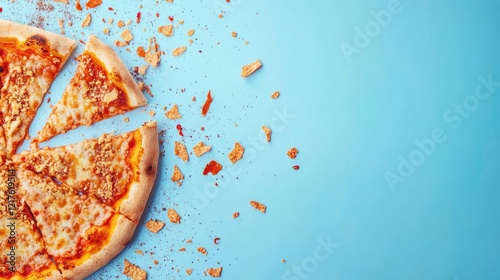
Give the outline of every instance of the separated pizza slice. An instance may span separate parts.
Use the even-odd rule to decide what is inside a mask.
[[[134,109],[147,104],[146,99],[136,84],[128,69],[111,47],[107,46],[92,34],[88,40],[84,52],[77,58],[79,62],[76,73],[65,90],[61,98],[51,112],[45,125],[34,140],[34,143],[46,141],[52,137],[83,125],[90,125],[99,121]]]
[[[88,139],[72,145],[27,151],[14,155],[13,162],[21,168],[28,169],[37,173],[52,177],[84,193],[92,195],[116,211],[125,215],[133,221],[138,222],[141,216],[155,181],[158,164],[159,150],[157,124],[153,122],[148,122],[136,130],[119,135],[105,134],[98,138]]]
[[[17,186],[18,186],[17,175],[15,169],[7,169],[5,165],[0,168],[0,198],[2,202],[0,206],[0,279],[63,279],[55,263],[51,261],[50,257],[44,248],[44,243],[36,227],[32,216],[25,204],[21,202]]]
[[[13,154],[22,143],[27,136],[29,127],[45,94],[76,46],[76,42],[63,36],[49,32],[33,27],[0,19],[0,150],[9,155]]]
[[[24,202],[28,205],[43,239],[47,253],[54,259],[64,279],[83,279],[105,265],[124,249],[134,233],[136,224],[128,219],[123,215],[116,213],[109,207],[101,203],[96,199],[67,186],[53,182],[49,177],[43,177],[28,170],[20,170],[18,174],[19,182],[19,191]]]

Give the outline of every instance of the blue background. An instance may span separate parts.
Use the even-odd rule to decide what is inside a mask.
[[[138,45],[147,46],[147,38],[155,35],[164,54],[159,68],[149,70],[143,79],[152,86],[153,97],[147,95],[149,106],[125,114],[132,120],[126,124],[120,116],[75,130],[47,142],[49,146],[68,144],[111,131],[118,133],[134,129],[145,121],[155,119],[165,133],[158,177],[146,211],[131,243],[116,259],[93,275],[92,279],[122,278],[123,258],[145,268],[151,279],[200,279],[205,268],[223,266],[223,279],[498,279],[500,275],[499,167],[500,163],[500,86],[493,87],[488,97],[481,100],[473,96],[482,78],[500,81],[498,28],[500,22],[498,1],[369,1],[287,1],[239,0],[179,1],[105,2],[97,9],[77,12],[73,0],[67,5],[47,1],[55,10],[42,11],[36,1],[2,1],[0,17],[25,23],[44,17],[39,26],[60,33],[57,21],[64,18],[66,36],[84,41],[92,32],[109,44],[121,39],[117,20],[135,20],[137,11],[142,13],[142,23],[128,26],[134,36],[128,53],[124,48],[115,48],[129,67],[146,64],[134,53]],[[76,67],[72,59],[54,84],[30,130],[32,137],[42,127],[50,111],[48,103],[55,104]],[[174,141],[183,141],[190,148],[201,140],[213,147],[211,152],[197,159],[192,153],[187,164],[173,155]],[[236,140],[246,147],[245,157],[233,166],[226,157]],[[240,67],[259,58],[265,66],[247,79],[240,78]],[[201,171],[209,159],[216,159],[225,166],[218,176],[202,176]],[[143,226],[148,219],[160,219],[168,223],[162,231],[153,235]],[[178,104],[183,118],[178,121],[166,120],[162,108]],[[157,32],[158,26],[168,24],[168,15],[175,17],[174,36],[167,38]],[[212,91],[214,101],[207,117],[201,117],[199,111],[208,90]],[[181,225],[170,224],[166,216],[166,208],[175,208],[183,216]],[[186,177],[181,188],[169,180],[176,163]],[[270,126],[274,131],[271,143],[262,143],[261,125]],[[251,199],[268,205],[267,213],[263,214],[248,206]],[[188,45],[187,52],[178,58],[169,53],[180,45]],[[91,25],[83,29],[79,26],[86,13],[94,15]],[[299,156],[293,161],[285,154],[292,145],[299,149]],[[191,28],[197,30],[190,46],[186,32]],[[174,127],[182,123],[186,137],[180,137]],[[384,24],[377,23],[374,13],[386,15]],[[206,257],[195,251],[200,245],[209,250]],[[268,96],[278,89],[282,96],[274,101]],[[430,143],[426,152],[418,145],[418,141]],[[441,132],[440,143],[433,139],[433,131]],[[230,217],[235,210],[242,214],[237,220]],[[185,268],[195,269],[190,277],[185,274]],[[74,55],[81,54],[84,44],[80,44]],[[112,25],[102,22],[101,18],[114,20]],[[220,237],[220,245],[213,245],[214,237]],[[104,27],[110,28],[110,36],[102,33]],[[231,31],[238,32],[238,38],[231,38]],[[293,170],[292,165],[300,165],[300,170]]]

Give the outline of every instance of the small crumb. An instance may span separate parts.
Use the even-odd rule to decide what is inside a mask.
[[[159,263],[159,261],[157,260],[155,260],[153,261],[155,265],[158,265]]]
[[[148,67],[150,66],[148,65],[144,65],[139,67],[138,68],[137,73],[141,75],[145,75],[146,72]]]
[[[178,56],[184,53],[187,49],[187,47],[186,46],[182,46],[182,47],[175,48],[172,52],[173,57],[174,56]]]
[[[117,22],[117,26],[120,28],[124,27],[125,25],[124,21],[120,20]]]
[[[81,25],[81,27],[85,27],[89,26],[92,18],[91,14],[87,14],[83,21]]]
[[[241,75],[244,79],[245,78],[249,76],[262,66],[262,64],[259,59],[255,61],[242,67],[242,71]]]
[[[126,117],[122,120],[126,123],[128,123],[130,121],[129,117]]]
[[[202,142],[200,142],[197,144],[192,148],[196,156],[199,157],[211,150],[211,146],[207,146]]]
[[[170,25],[161,26],[158,28],[158,32],[168,37],[173,35],[173,25],[169,24]]]
[[[179,249],[180,252],[184,252],[187,250],[185,249],[187,248],[183,247]]]
[[[153,110],[152,109],[149,113],[149,115],[153,117],[154,116],[156,115],[156,112]]]
[[[132,20],[128,20],[126,23],[126,25],[130,25],[133,21]]]
[[[148,230],[154,233],[156,233],[158,232],[164,227],[165,223],[159,220],[152,220],[152,219],[145,223],[147,224],[145,225]]]
[[[286,260],[284,259],[281,260],[282,263],[286,263]]]
[[[186,162],[189,160],[189,155],[188,155],[186,146],[184,144],[177,141],[175,141],[174,154],[174,155],[179,157],[181,159]]]
[[[220,268],[210,268],[206,270],[206,273],[212,277],[220,277],[222,272],[222,267],[218,267]]]
[[[171,120],[180,119],[182,117],[180,113],[179,114],[179,109],[177,104],[174,104],[172,108],[168,111],[165,114],[167,118]]]
[[[249,44],[249,41],[244,41],[244,44],[247,45]]]
[[[173,0],[166,0],[166,2],[171,3],[173,3]]]
[[[144,252],[142,250],[138,249],[134,251],[136,252],[135,253],[140,255],[144,255]]]
[[[190,39],[187,41],[191,44],[195,42],[191,39]]]
[[[109,29],[108,28],[104,28],[103,31],[104,34],[109,34]]]
[[[128,28],[127,28],[121,33],[121,37],[125,40],[124,41],[128,43],[133,39],[133,35],[132,34]]]
[[[204,247],[200,247],[196,250],[199,252],[205,255],[206,256],[207,255],[207,251]]]
[[[293,147],[289,149],[287,153],[287,154],[291,159],[295,159],[298,153],[298,149],[294,147]]]
[[[190,243],[194,242],[190,239],[185,241],[187,242],[186,243],[190,244]]]
[[[124,261],[124,269],[122,273],[127,276],[133,279],[134,280],[145,280],[147,277],[147,272],[136,265],[132,263],[130,263],[126,258]]]
[[[195,30],[194,29],[190,29],[187,33],[188,36],[191,36],[195,34]]]
[[[182,173],[177,165],[174,165],[174,171],[171,177],[171,179],[173,182],[177,182],[180,187],[182,185],[181,180],[185,179]]]
[[[279,91],[275,91],[271,96],[272,99],[276,99],[280,96],[280,92]]]
[[[270,142],[271,140],[272,130],[266,126],[262,126],[262,128],[266,136],[267,142]]]
[[[108,20],[108,24],[110,24],[110,26],[113,22],[114,21],[113,18],[109,18]]]
[[[223,14],[221,12],[219,15],[218,13],[218,18],[223,18]]]
[[[240,215],[240,213],[238,212],[234,212],[232,216],[234,218],[238,218]]]
[[[186,273],[187,275],[191,275],[193,271],[192,269],[186,269]]]
[[[254,208],[262,212],[262,213],[266,213],[267,208],[264,204],[254,201],[250,201],[250,205]]]
[[[245,151],[244,147],[239,143],[237,142],[236,141],[233,149],[228,155],[229,160],[234,164],[235,163],[241,159],[243,158],[244,151]]]
[[[237,36],[237,32],[233,32],[235,31],[231,32],[232,37],[236,38]]]
[[[183,20],[179,20],[179,24],[182,25],[183,25],[185,21]]]
[[[167,215],[171,223],[175,223],[180,224],[181,218],[179,214],[173,208],[169,208],[171,209],[168,209]]]
[[[66,4],[68,4],[68,0],[54,0],[54,2],[58,2]]]

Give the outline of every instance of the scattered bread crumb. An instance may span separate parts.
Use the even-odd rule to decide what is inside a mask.
[[[128,43],[133,39],[133,35],[132,34],[128,28],[127,28],[121,33],[121,37],[125,40],[124,41]]]
[[[220,268],[210,268],[206,270],[206,273],[212,277],[220,277],[222,272],[222,267],[218,267]]]
[[[185,241],[187,242],[185,243],[192,243],[192,240],[190,239]]]
[[[68,0],[54,0],[54,2],[58,2],[66,4],[68,4]]]
[[[113,18],[109,18],[108,20],[108,24],[110,24],[110,26],[113,22],[114,21]]]
[[[254,201],[250,201],[250,205],[254,208],[262,212],[262,213],[266,213],[267,208],[264,204]]]
[[[147,277],[147,272],[136,265],[132,263],[130,263],[126,258],[124,261],[124,269],[122,273],[127,276],[133,279],[134,280],[145,280]]]
[[[141,75],[145,75],[146,72],[148,67],[150,66],[148,65],[144,65],[139,67],[138,66],[137,73]]]
[[[104,28],[103,31],[104,34],[109,34],[109,29],[108,28]]]
[[[156,112],[153,110],[152,109],[149,113],[149,115],[153,117],[154,116],[156,115]]]
[[[179,114],[179,109],[177,104],[174,104],[172,108],[168,111],[165,114],[167,118],[171,120],[180,119],[182,117],[180,113]]]
[[[231,32],[232,37],[236,38],[237,36],[237,32],[233,32],[235,31]]]
[[[177,182],[178,186],[180,186],[182,185],[181,180],[185,179],[182,173],[177,165],[174,165],[174,171],[171,177],[171,179],[173,182]]]
[[[129,117],[126,117],[122,120],[127,123],[130,121]]]
[[[117,22],[117,26],[120,28],[124,27],[125,25],[124,21],[120,20]]]
[[[182,47],[175,48],[172,52],[173,57],[174,56],[178,56],[184,53],[187,49],[187,47],[186,46],[182,46]]]
[[[242,67],[242,71],[241,76],[245,78],[249,76],[262,66],[262,65],[259,59],[255,61]]]
[[[155,260],[153,261],[155,265],[158,265],[159,263],[159,261],[157,260]]]
[[[293,147],[289,149],[287,153],[287,154],[291,159],[295,159],[298,153],[298,149],[294,147]]]
[[[136,252],[135,253],[140,255],[144,255],[144,252],[142,250],[138,249],[134,251]]]
[[[280,260],[283,262],[281,263],[286,263],[286,260],[284,259]]]
[[[236,141],[233,149],[228,155],[229,160],[234,164],[235,163],[241,159],[243,158],[244,151],[245,151],[244,147],[239,143],[237,142]]]
[[[240,213],[238,212],[234,212],[232,216],[234,218],[238,218],[240,215]]]
[[[196,250],[199,252],[205,255],[206,256],[207,255],[207,251],[204,247],[200,247]]]
[[[207,146],[202,142],[200,142],[194,146],[193,149],[194,152],[197,157],[199,157],[211,150],[211,146]]]
[[[185,21],[183,20],[179,20],[179,24],[181,25],[184,24]]]
[[[270,142],[271,140],[272,130],[266,126],[262,126],[262,128],[266,136],[267,142]]]
[[[183,247],[179,249],[180,252],[184,252],[187,250],[185,249],[187,248]]]
[[[195,34],[195,30],[194,29],[190,29],[187,33],[188,36],[191,36]]]
[[[152,37],[148,39],[149,41],[149,45],[147,51],[143,51],[145,50],[140,46],[137,50],[138,55],[144,58],[145,61],[149,63],[152,67],[157,67],[160,61],[161,53],[159,49],[159,45],[157,44],[156,39],[155,37]]]
[[[186,273],[187,275],[191,275],[193,271],[192,269],[186,269]]]
[[[145,225],[148,230],[154,233],[156,233],[158,232],[164,227],[165,223],[159,220],[152,220],[152,219],[145,223],[147,224]]]
[[[158,28],[158,32],[168,37],[173,35],[173,25],[169,24],[170,25],[161,26]]]
[[[92,18],[91,14],[87,14],[84,19],[81,25],[81,27],[85,27],[89,26]]]
[[[223,14],[221,13],[219,14],[218,15],[219,18],[223,18]]]
[[[179,157],[181,159],[186,162],[189,160],[189,155],[188,155],[186,146],[184,144],[177,141],[175,141],[174,154],[174,155]]]
[[[168,209],[167,215],[171,223],[175,223],[180,224],[181,218],[181,217],[173,208],[169,208],[171,209]]]
[[[271,96],[272,99],[275,99],[279,97],[280,96],[280,92],[279,91],[275,91]]]

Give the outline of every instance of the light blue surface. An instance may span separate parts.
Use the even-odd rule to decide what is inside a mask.
[[[122,48],[117,51],[128,66],[145,64],[134,53],[138,45],[147,46],[147,37],[156,36],[161,49],[166,52],[158,69],[149,69],[144,81],[152,86],[154,97],[147,96],[150,106],[126,114],[132,121],[126,124],[121,116],[56,137],[49,145],[68,144],[112,130],[119,132],[131,130],[147,120],[155,119],[166,134],[157,182],[142,220],[130,245],[116,259],[93,275],[92,279],[120,278],[125,258],[147,270],[150,279],[200,279],[205,268],[223,266],[223,279],[434,279],[439,280],[498,279],[500,275],[499,167],[500,163],[500,85],[480,89],[481,100],[474,96],[477,87],[483,84],[479,77],[500,81],[499,1],[493,1],[283,1],[242,0],[178,1],[147,1],[122,4],[106,1],[96,10],[78,12],[70,5],[54,3],[54,12],[34,12],[45,17],[45,29],[59,32],[58,19],[64,18],[68,37],[84,40],[93,32],[110,45],[119,38],[118,20],[134,20],[138,11],[142,11],[142,23],[128,26],[134,36],[129,54]],[[4,0],[2,18],[28,23],[36,5],[35,1],[8,3]],[[173,142],[182,140],[190,147],[202,140],[213,150],[199,159],[192,154],[187,164],[173,156]],[[175,207],[183,217],[181,225],[168,224],[157,234],[150,233],[143,224],[151,218],[167,221],[165,208]],[[55,104],[76,65],[74,61],[69,63],[50,91],[51,103]],[[157,26],[168,24],[168,15],[185,20],[169,39],[156,32]],[[247,148],[244,159],[232,166],[226,156],[237,140]],[[246,80],[240,77],[240,67],[256,59],[263,61],[264,67]],[[217,176],[203,176],[200,171],[211,158],[223,163],[225,169]],[[183,116],[179,122],[167,120],[161,108],[177,103]],[[31,129],[34,136],[46,119],[50,110],[48,104],[43,104]],[[201,118],[199,111],[209,88],[215,98],[207,118]],[[170,181],[174,163],[178,165],[186,177],[181,188]],[[263,143],[259,140],[262,124],[274,129],[272,143]],[[269,207],[264,215],[248,206],[250,199],[260,201]],[[95,15],[91,25],[83,30],[78,25],[88,11]],[[171,57],[171,49],[186,44],[188,51],[180,57]],[[296,160],[289,159],[285,153],[293,145],[301,151]],[[175,128],[177,122],[183,125],[186,136],[182,139]],[[190,46],[186,31],[192,28],[197,31]],[[210,252],[206,258],[195,250],[202,245]],[[268,96],[278,89],[283,95],[274,101]],[[373,35],[363,41],[356,28]],[[113,28],[100,20],[114,18]],[[460,116],[456,104],[468,109]],[[101,34],[104,27],[110,27],[110,36]],[[236,210],[242,214],[237,220],[230,217]],[[185,268],[195,269],[189,278],[185,273]],[[427,151],[415,142],[427,142]],[[401,158],[413,167],[401,167]],[[219,246],[212,243],[215,237],[221,237]],[[237,31],[239,38],[231,38],[231,31]],[[387,175],[400,181],[387,182]],[[136,249],[144,250],[144,255],[135,254]],[[292,165],[300,165],[300,171],[293,170]],[[149,110],[155,110],[157,114],[151,118]],[[385,26],[375,22],[377,15]],[[348,44],[353,54],[345,53]],[[82,53],[81,43],[75,54]],[[216,16],[224,10],[222,20]],[[71,19],[74,27],[66,26]]]

